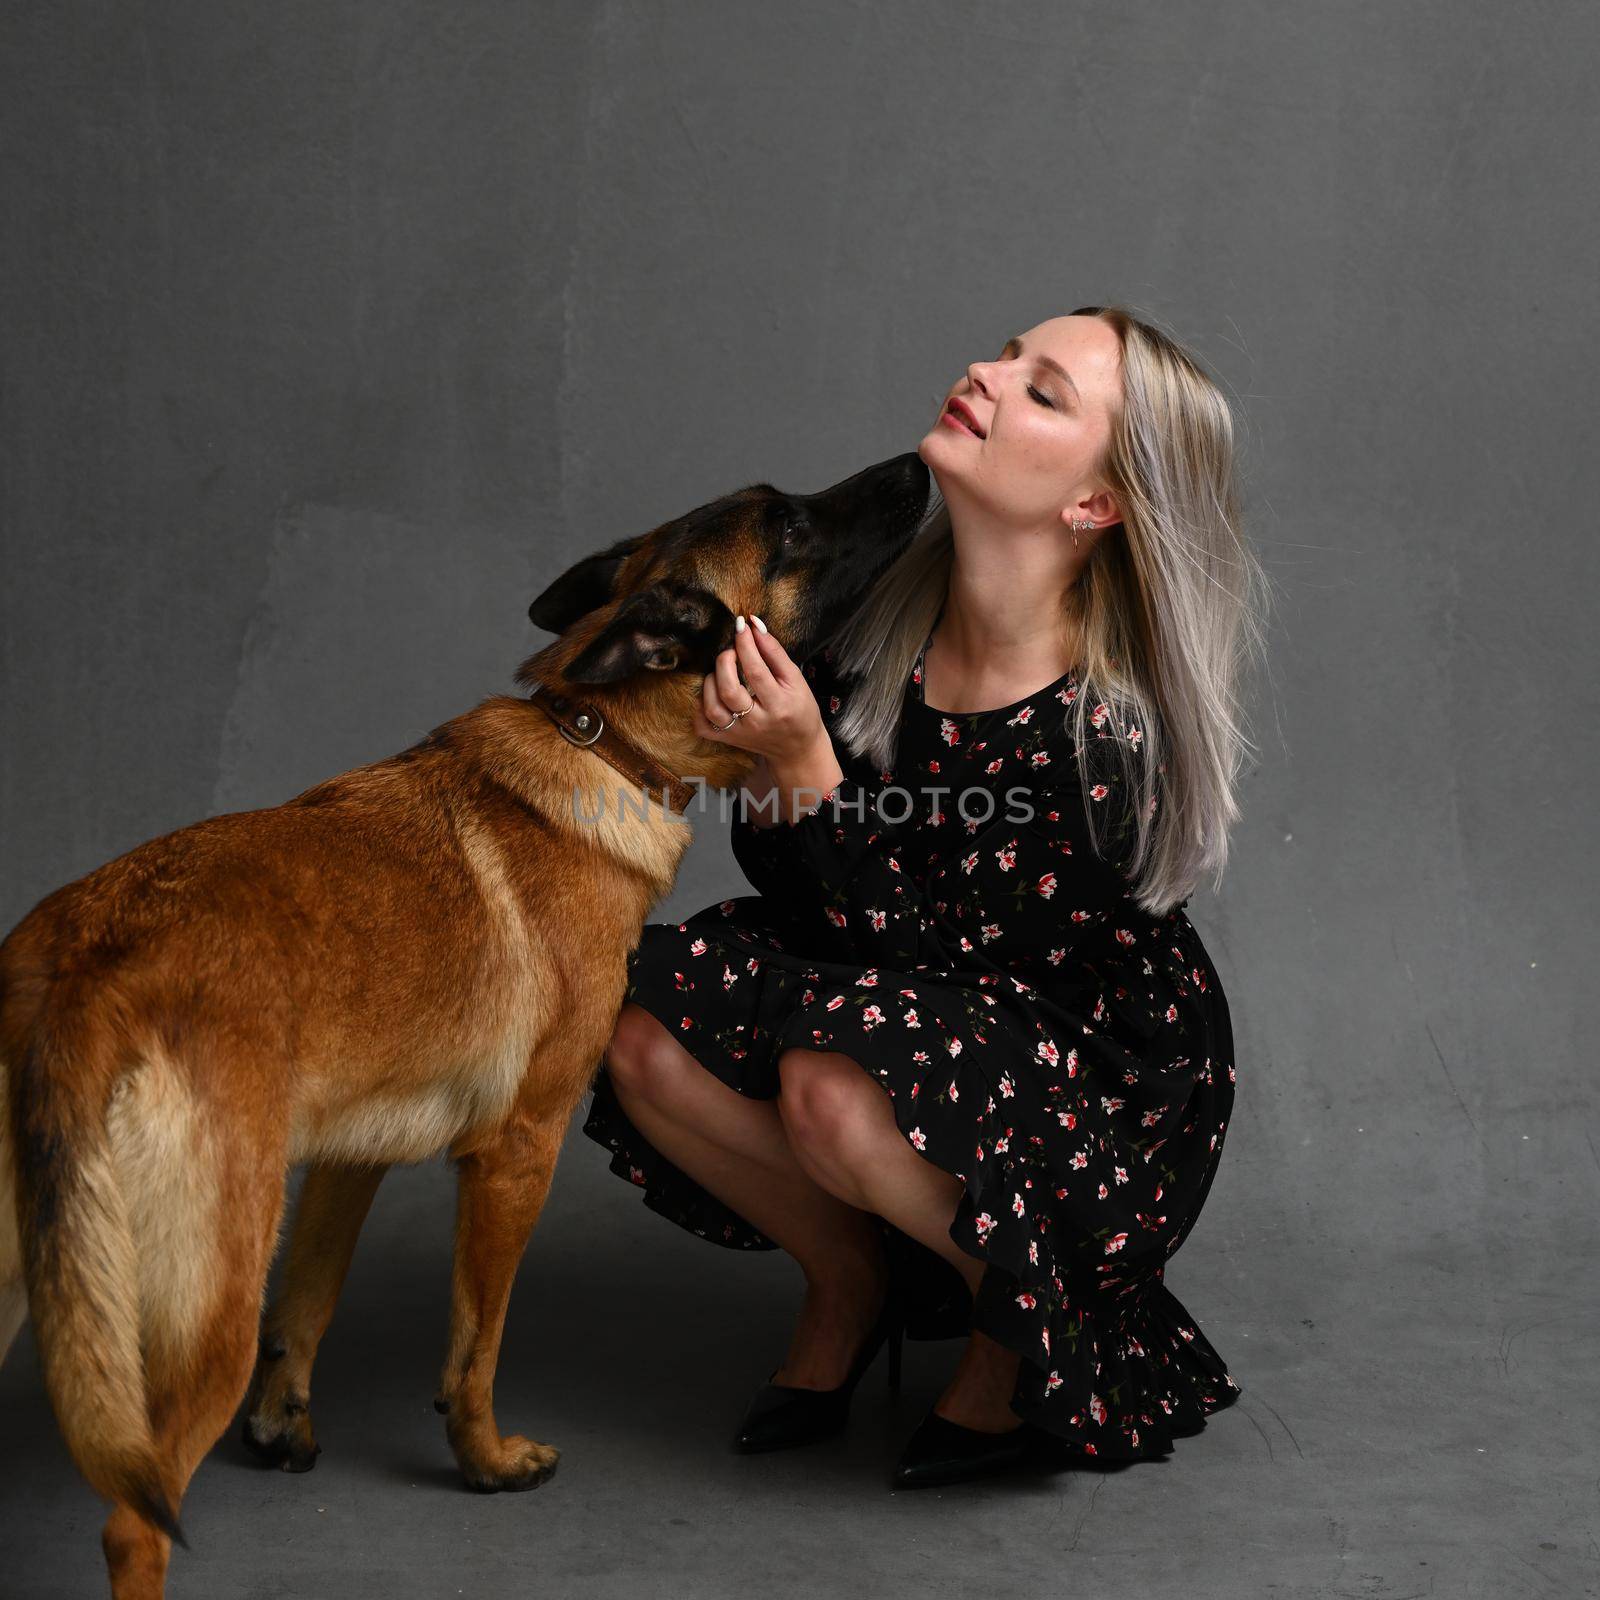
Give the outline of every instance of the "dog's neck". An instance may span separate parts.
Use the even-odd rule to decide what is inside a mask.
[[[547,713],[526,698],[502,695],[491,697],[436,732],[447,743],[520,801],[575,841],[586,843],[643,877],[655,899],[669,891],[694,831],[687,817],[662,804],[660,785],[639,785],[590,749],[570,742]],[[689,732],[698,695],[687,678],[682,683],[619,687],[602,692],[588,691],[588,700],[610,726],[626,730],[629,744],[677,780],[691,771],[707,793],[738,789],[754,758],[735,747],[698,739]]]
[[[659,793],[663,803],[683,815],[700,792],[698,788],[675,776],[613,725],[602,710],[591,701],[579,700],[540,683],[531,692],[528,699],[548,716],[568,742],[577,747],[590,749],[623,777],[636,785],[644,793]]]
[[[544,819],[572,845],[590,847],[646,880],[651,901],[669,890],[693,833],[691,822],[662,804],[659,789],[653,795],[624,777],[592,751],[569,743],[546,713],[522,697],[495,695],[436,730],[429,738],[470,763],[522,805]]]

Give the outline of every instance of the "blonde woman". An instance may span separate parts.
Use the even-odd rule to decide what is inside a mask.
[[[739,1249],[785,1248],[803,1269],[806,1294],[786,1357],[753,1399],[735,1443],[746,1451],[801,1444],[839,1431],[861,1373],[887,1341],[896,1384],[901,1337],[966,1337],[963,1355],[894,1469],[898,1486],[946,1483],[1021,1463],[1115,1466],[1163,1455],[1241,1393],[1222,1358],[1164,1281],[1166,1265],[1197,1219],[1221,1158],[1236,1085],[1228,1000],[1185,905],[1202,876],[1221,877],[1247,743],[1237,696],[1242,666],[1260,643],[1263,576],[1240,531],[1230,408],[1210,378],[1168,337],[1120,307],[1086,307],[1028,328],[956,381],[918,450],[940,491],[917,538],[829,646],[797,664],[758,619],[743,620],[704,685],[696,731],[759,755],[731,842],[757,894],[724,900],[679,923],[647,925],[585,1127],[655,1210],[703,1237]]]

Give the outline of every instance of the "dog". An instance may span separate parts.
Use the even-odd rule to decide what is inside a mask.
[[[30,1315],[52,1410],[79,1471],[113,1506],[102,1538],[116,1600],[161,1596],[182,1497],[195,1469],[250,1390],[246,1437],[269,1458],[302,1469],[316,1457],[308,1407],[312,1361],[383,1169],[447,1152],[458,1168],[458,1205],[450,1332],[437,1403],[462,1476],[478,1490],[532,1489],[555,1471],[555,1447],[499,1431],[490,1399],[507,1298],[520,1257],[545,1201],[568,1122],[602,1058],[624,1000],[627,964],[651,907],[671,889],[692,830],[682,812],[688,772],[713,791],[734,791],[754,766],[750,753],[692,732],[701,681],[733,639],[734,614],[757,611],[797,660],[825,641],[919,529],[929,493],[928,469],[910,452],[807,496],[756,483],[576,562],[530,605],[531,620],[560,637],[521,664],[514,679],[530,696],[494,695],[396,755],[322,782],[276,807],[211,817],[139,846],[42,899],[0,943],[0,1337]],[[309,1164],[276,1304],[259,1318],[291,1165]],[[659,798],[626,780],[661,777]]]

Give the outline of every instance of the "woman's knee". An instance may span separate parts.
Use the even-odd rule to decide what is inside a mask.
[[[779,1110],[792,1141],[823,1152],[838,1146],[848,1134],[861,1126],[862,1089],[873,1087],[857,1064],[829,1054],[797,1049],[784,1051],[778,1062],[780,1083]]]
[[[663,1103],[671,1099],[675,1086],[681,1083],[686,1070],[699,1066],[670,1032],[649,1010],[631,1001],[622,1007],[605,1053],[606,1068],[612,1080],[637,1097]]]

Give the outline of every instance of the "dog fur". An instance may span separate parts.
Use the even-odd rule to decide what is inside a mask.
[[[210,818],[146,843],[42,899],[0,945],[0,1355],[29,1311],[47,1390],[68,1447],[87,1481],[114,1505],[102,1539],[118,1600],[159,1597],[188,1479],[250,1388],[246,1438],[269,1459],[300,1470],[316,1459],[309,1415],[310,1367],[383,1169],[447,1152],[460,1178],[450,1336],[438,1401],[463,1476],[477,1489],[530,1489],[555,1470],[556,1449],[497,1428],[492,1381],[511,1280],[546,1197],[569,1120],[603,1055],[624,997],[627,960],[651,907],[669,891],[692,832],[686,819],[648,800],[593,752],[571,745],[528,700],[501,694],[441,726],[400,754],[330,779],[276,807]],[[927,495],[927,472],[914,455],[895,458],[811,497],[755,485],[576,564],[530,610],[561,638],[522,664],[516,678],[588,700],[665,769],[733,790],[750,770],[749,754],[691,733],[700,680],[731,641],[734,613],[757,610],[797,655],[821,641],[916,530]],[[278,1302],[257,1325],[291,1165],[309,1163]]]

